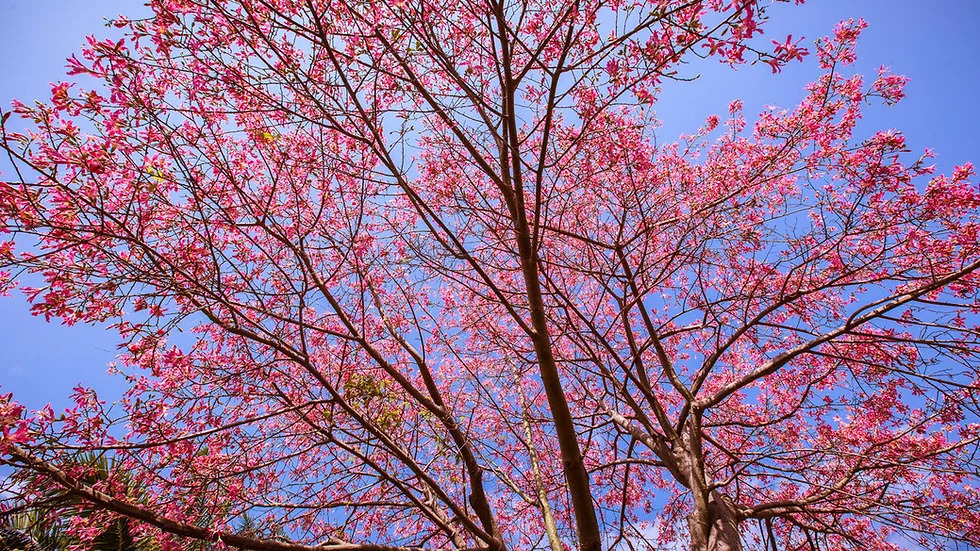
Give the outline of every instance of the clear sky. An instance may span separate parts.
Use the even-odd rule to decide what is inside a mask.
[[[908,97],[896,107],[868,109],[862,128],[866,134],[883,127],[903,129],[913,152],[932,146],[942,171],[968,160],[980,162],[980,109],[977,104],[980,95],[980,29],[980,0],[811,0],[806,6],[776,5],[770,12],[772,19],[766,36],[783,41],[787,34],[806,37],[806,42],[830,33],[837,20],[862,16],[871,23],[859,43],[857,70],[871,76],[879,65],[887,65],[912,79],[907,89]],[[17,400],[33,408],[49,402],[64,407],[72,387],[81,382],[100,390],[105,398],[119,394],[120,380],[106,380],[106,365],[114,359],[116,339],[102,328],[85,326],[66,327],[29,316],[25,299],[17,295],[0,299],[0,393],[14,391]],[[105,37],[116,33],[104,27],[104,19],[122,12],[135,17],[147,10],[137,0],[0,0],[0,103],[6,110],[12,97],[27,102],[48,97],[49,83],[63,78],[65,61],[90,34]],[[765,104],[791,107],[803,96],[802,87],[817,74],[814,61],[791,66],[778,75],[771,75],[767,65],[745,67],[735,73],[714,63],[688,66],[686,76],[702,75],[697,82],[666,85],[657,110],[665,125],[657,132],[660,141],[673,141],[679,133],[695,130],[709,113],[723,114],[730,99],[743,98],[747,114],[759,112]]]

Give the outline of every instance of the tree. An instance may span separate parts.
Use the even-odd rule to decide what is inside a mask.
[[[65,550],[74,545],[88,545],[92,551],[156,551],[160,548],[150,539],[141,539],[134,537],[130,519],[118,516],[105,524],[101,532],[84,541],[70,535],[69,531],[74,517],[86,522],[92,516],[106,513],[79,496],[66,491],[60,484],[54,483],[35,472],[27,471],[22,474],[27,477],[25,486],[31,487],[41,498],[34,501],[26,501],[3,511],[3,517],[9,528],[0,527],[0,531],[8,540],[0,539],[0,543],[23,546],[9,549]],[[130,485],[124,472],[120,475],[105,455],[83,453],[72,459],[73,464],[85,467],[85,473],[77,478],[88,486],[99,483],[120,485],[127,500],[140,500],[139,489]],[[7,550],[0,544],[0,549]],[[37,547],[30,548],[31,543]]]
[[[114,515],[35,471],[26,470],[20,473],[20,483],[41,498],[17,503],[0,514],[7,527],[0,526],[0,551],[59,551],[83,547],[92,551],[160,551],[160,546],[154,537],[139,536],[133,528],[134,521],[130,517]],[[81,453],[71,460],[78,470],[77,480],[87,486],[101,485],[115,487],[129,502],[142,503],[146,496],[142,489],[131,483],[128,476],[103,454]],[[216,547],[207,541],[182,542],[182,548],[188,551],[208,551]],[[74,534],[73,525],[82,524],[98,527],[98,531],[94,530],[87,534]],[[251,518],[245,516],[240,519],[238,530],[243,533],[252,531]],[[108,514],[108,518],[92,518]]]
[[[43,548],[35,541],[23,532],[14,529],[0,528],[0,548],[4,551],[43,551]]]
[[[936,176],[926,156],[910,157],[898,131],[854,135],[863,104],[901,100],[904,78],[884,71],[868,82],[847,72],[863,21],[846,21],[814,47],[822,73],[795,110],[764,112],[751,127],[738,102],[680,143],[656,146],[652,110],[659,86],[687,57],[710,55],[733,65],[754,59],[778,68],[810,53],[793,39],[767,47],[758,37],[765,6],[753,0],[514,2],[255,0],[153,0],[150,20],[117,20],[127,39],[91,42],[69,72],[95,85],[56,84],[49,104],[14,107],[32,129],[2,135],[16,172],[0,193],[8,239],[2,248],[9,290],[23,271],[43,276],[43,287],[24,287],[35,314],[72,323],[108,323],[122,336],[121,374],[132,386],[117,408],[106,407],[91,389],[78,388],[67,415],[25,411],[8,395],[3,402],[3,453],[19,496],[43,498],[26,473],[63,488],[104,512],[73,528],[82,537],[121,516],[166,548],[181,549],[189,537],[238,549],[372,551],[423,549],[623,548],[758,549],[886,549],[978,544],[978,325],[980,197],[970,164]],[[72,458],[77,450],[105,451],[146,495],[137,502],[110,484],[85,481]]]

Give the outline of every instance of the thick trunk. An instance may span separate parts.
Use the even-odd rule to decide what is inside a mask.
[[[735,506],[729,497],[714,491],[709,494],[707,501],[696,500],[696,506],[689,518],[689,525],[691,533],[691,551],[743,551],[738,531],[738,519]],[[706,504],[698,507],[698,502]]]
[[[678,471],[686,476],[694,499],[694,509],[689,518],[692,551],[741,551],[742,547],[738,532],[738,516],[736,506],[732,499],[713,488],[705,463],[705,454],[702,448],[702,411],[693,411],[689,419],[689,430],[684,433],[679,442],[675,442],[674,453]]]
[[[709,501],[710,532],[708,542],[708,551],[741,551],[742,548],[738,530],[738,520],[734,504],[730,498],[717,492],[713,492]]]

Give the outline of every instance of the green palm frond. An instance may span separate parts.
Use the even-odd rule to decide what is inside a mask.
[[[79,539],[67,533],[67,528],[72,517],[89,517],[101,510],[57,485],[48,483],[35,474],[23,472],[25,485],[40,489],[40,497],[34,502],[0,513],[0,551],[60,551],[80,543]],[[143,490],[134,485],[129,477],[115,469],[111,459],[102,454],[84,453],[75,457],[75,463],[85,467],[85,473],[78,478],[89,486],[112,481],[114,486],[133,499],[139,500]],[[116,518],[91,543],[90,551],[159,551],[160,546],[154,539],[135,536],[131,521],[126,518]],[[28,542],[36,547],[17,547],[17,545],[26,546]]]

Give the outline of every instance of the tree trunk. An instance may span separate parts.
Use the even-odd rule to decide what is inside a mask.
[[[738,530],[738,519],[733,501],[727,496],[713,490],[706,501],[706,506],[696,506],[689,518],[689,525],[691,533],[691,551],[743,551]]]

